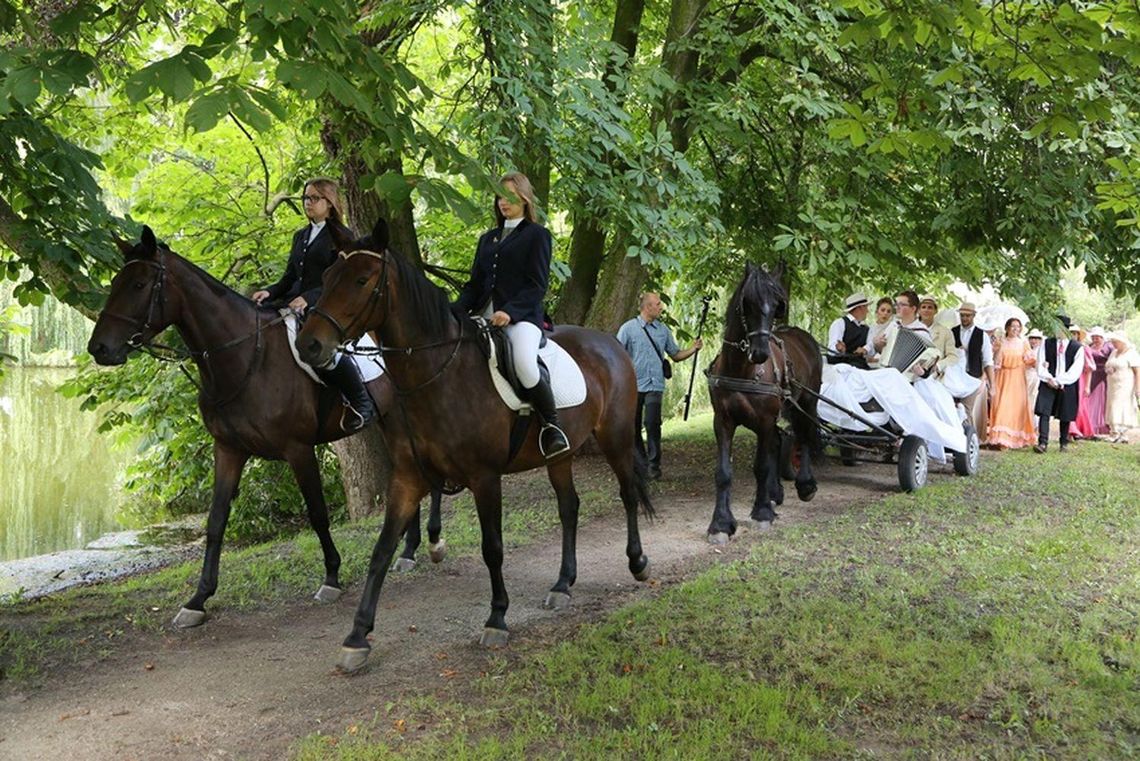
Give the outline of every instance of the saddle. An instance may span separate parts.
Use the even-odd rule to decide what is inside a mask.
[[[511,345],[502,329],[492,327],[481,318],[473,318],[479,326],[480,345],[487,358],[492,381],[502,400],[511,409],[517,411],[530,410],[528,391],[522,387],[515,373]],[[585,401],[587,392],[584,375],[574,358],[544,332],[539,351],[539,362],[548,369],[556,408],[561,409],[576,406]]]

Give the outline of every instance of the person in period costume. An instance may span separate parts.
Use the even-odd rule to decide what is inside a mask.
[[[1035,439],[1033,420],[1029,410],[1025,372],[1025,367],[1036,365],[1036,357],[1026,340],[1021,338],[1021,321],[1011,317],[1005,324],[1005,334],[1000,344],[995,358],[996,372],[996,384],[990,411],[988,434],[988,443],[993,447],[1014,449],[1032,445]]]
[[[888,296],[878,299],[875,310],[875,320],[869,327],[867,343],[868,355],[873,356],[877,353],[876,342],[880,335],[883,335],[888,328],[894,321],[895,317],[894,310],[894,300]]]
[[[622,324],[617,333],[617,339],[631,356],[637,378],[638,394],[636,417],[637,449],[647,458],[650,478],[661,479],[661,443],[662,403],[665,386],[664,362],[667,357],[677,362],[685,360],[697,352],[703,345],[701,339],[697,339],[688,348],[682,349],[678,346],[670,330],[659,319],[664,307],[658,293],[647,292],[640,298],[639,315]]]
[[[1040,381],[1037,371],[1036,362],[1027,365],[1025,369],[1027,393],[1027,405],[1033,422],[1035,433],[1037,430],[1037,418],[1034,412]],[[1035,328],[1028,332],[1028,342],[1032,353],[1035,358],[1044,338],[1040,330]]]
[[[1095,326],[1088,331],[1089,343],[1085,348],[1086,358],[1085,372],[1088,377],[1084,401],[1092,431],[1092,436],[1101,436],[1109,433],[1109,428],[1105,421],[1105,413],[1107,386],[1107,375],[1105,367],[1108,358],[1112,351],[1112,346],[1106,342],[1104,328]]]
[[[458,309],[484,317],[493,326],[503,329],[511,345],[515,373],[543,424],[539,437],[540,448],[546,458],[552,458],[570,450],[569,440],[561,429],[548,370],[539,360],[539,349],[543,338],[544,302],[548,286],[552,254],[552,235],[538,221],[533,188],[528,178],[520,172],[509,172],[499,179],[504,193],[495,196],[493,209],[497,225],[479,237],[469,279],[461,289],[455,304]]]
[[[968,396],[962,397],[964,405],[982,443],[986,443],[989,414],[989,404],[995,388],[993,346],[983,330],[975,325],[976,306],[971,302],[963,302],[958,309],[959,325],[950,330],[955,345],[960,353],[958,368],[962,370],[970,377],[981,381],[978,388]]]
[[[1140,401],[1140,355],[1123,333],[1115,332],[1105,336],[1113,350],[1106,362],[1107,387],[1106,402],[1106,420],[1110,428],[1114,442],[1123,442],[1130,431],[1140,426],[1138,419],[1137,406]]]
[[[908,367],[897,367],[908,380],[930,376],[942,355],[933,342],[933,337],[929,329],[918,317],[918,296],[913,290],[907,290],[897,293],[895,304],[897,317],[876,341],[877,356],[873,358],[878,366],[888,366],[897,365],[896,346],[899,342],[898,337],[903,330],[912,331],[927,344],[926,348],[914,359],[906,363]]]
[[[1056,417],[1060,424],[1060,449],[1065,452],[1069,442],[1070,426],[1077,416],[1079,400],[1079,380],[1083,371],[1085,354],[1081,343],[1068,337],[1068,331],[1072,325],[1071,321],[1066,315],[1058,315],[1059,326],[1056,336],[1043,341],[1037,356],[1037,365],[1040,384],[1035,413],[1038,417],[1038,442],[1034,447],[1034,452],[1045,453],[1048,446],[1051,418]]]
[[[1078,407],[1077,416],[1070,428],[1070,434],[1073,439],[1091,439],[1095,436],[1091,420],[1088,413],[1087,395],[1091,372],[1086,352],[1085,359],[1085,365],[1078,383]],[[1087,334],[1084,328],[1074,323],[1070,331],[1075,341],[1083,346],[1087,345]]]
[[[868,354],[868,343],[869,327],[864,322],[869,312],[869,300],[863,293],[854,293],[847,297],[845,304],[845,315],[833,321],[829,327],[826,348],[828,352],[828,362],[834,364],[849,358],[865,359]]]
[[[253,293],[251,297],[257,304],[282,302],[303,318],[307,311],[315,305],[320,296],[324,272],[336,261],[338,254],[330,229],[338,228],[349,238],[352,233],[344,226],[336,181],[326,178],[315,178],[305,183],[302,200],[309,223],[294,234],[285,272],[277,282]],[[375,416],[374,405],[354,360],[344,353],[336,352],[327,364],[313,369],[325,383],[340,391],[346,403],[346,410],[341,425],[346,431],[356,431],[367,425]]]
[[[943,377],[947,369],[957,364],[959,359],[959,351],[955,345],[951,331],[934,320],[938,310],[938,304],[932,296],[927,295],[920,298],[919,310],[918,314],[921,321],[929,330],[934,344],[938,349],[941,355],[933,369],[933,377]]]

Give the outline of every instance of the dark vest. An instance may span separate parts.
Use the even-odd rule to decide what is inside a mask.
[[[853,353],[855,349],[866,344],[869,333],[869,326],[865,324],[861,325],[847,317],[844,318],[845,325],[842,340],[846,348],[846,353]]]
[[[967,374],[979,379],[983,373],[983,359],[982,355],[984,335],[981,329],[975,326],[966,350],[967,360]],[[962,348],[961,333],[961,325],[952,328],[956,348]]]

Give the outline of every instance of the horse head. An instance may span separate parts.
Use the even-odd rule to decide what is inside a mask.
[[[745,351],[749,361],[760,365],[768,359],[773,322],[785,319],[787,314],[787,293],[782,283],[785,274],[782,261],[775,269],[769,272],[751,263],[747,263],[744,277],[733,299],[735,303],[735,312],[743,329],[742,348],[747,347]]]
[[[108,298],[92,332],[87,349],[99,365],[119,365],[125,362],[129,353],[149,341],[173,322],[172,311],[165,289],[167,271],[163,252],[152,230],[144,225],[140,242],[136,244],[114,238],[124,258],[124,264],[112,281]]]
[[[320,299],[309,311],[309,316],[294,342],[299,354],[304,361],[316,366],[326,364],[340,345],[360,337],[365,331],[377,328],[384,320],[388,308],[386,296],[391,275],[389,265],[392,259],[387,249],[389,237],[387,223],[380,218],[369,235],[355,240],[342,229],[330,225],[330,231],[340,253],[339,258],[324,273]]]

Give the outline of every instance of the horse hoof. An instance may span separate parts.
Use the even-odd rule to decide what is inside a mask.
[[[429,545],[429,556],[432,562],[437,564],[443,561],[446,555],[446,542],[442,539],[437,543]]]
[[[370,648],[356,648],[342,647],[341,654],[336,667],[341,673],[350,674],[356,673],[363,669],[366,664],[370,652]]]
[[[799,499],[804,502],[810,502],[814,497],[818,491],[817,487],[813,486],[808,490],[804,490],[802,491],[797,489]]]
[[[502,629],[498,629],[487,626],[484,630],[479,642],[481,646],[491,648],[499,648],[504,647],[508,644],[509,636],[509,631]]]
[[[204,621],[206,617],[205,611],[196,610],[185,608],[181,608],[179,612],[175,617],[172,622],[175,627],[181,629],[192,628],[201,625]]]
[[[407,573],[412,571],[416,566],[416,561],[410,558],[400,557],[393,563],[393,571],[400,573]]]
[[[314,596],[314,600],[324,603],[329,603],[334,602],[340,598],[343,593],[342,589],[328,585],[322,584]]]
[[[770,520],[757,520],[753,519],[751,522],[753,526],[756,530],[763,531],[767,531],[771,529],[774,523]]]
[[[710,532],[707,536],[708,543],[717,546],[723,546],[729,544],[730,535],[726,532]]]
[[[571,596],[563,592],[550,591],[546,597],[543,604],[544,609],[559,611],[563,610],[569,607],[571,602]]]
[[[646,557],[644,566],[640,571],[633,574],[636,581],[647,581],[651,575],[650,571],[651,565]]]

